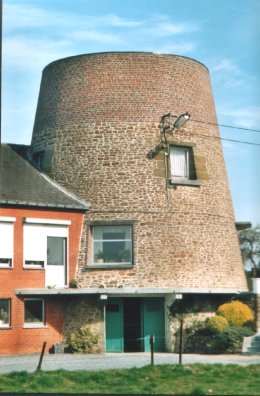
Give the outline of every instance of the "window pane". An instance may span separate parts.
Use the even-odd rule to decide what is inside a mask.
[[[170,160],[171,162],[171,175],[174,177],[178,177],[187,178],[188,176],[188,149],[183,147],[172,147],[171,150]]]
[[[10,324],[10,299],[0,299],[0,327],[3,326],[9,326]]]
[[[65,257],[66,242],[66,238],[62,237],[49,237],[48,235],[47,240],[47,265],[64,265]]]
[[[28,323],[43,323],[43,300],[25,300],[25,322]]]
[[[29,261],[36,262],[34,261],[46,262],[46,233],[45,229],[42,225],[28,224],[24,224],[24,260]]]
[[[30,266],[39,268],[37,267],[39,267],[43,268],[44,266],[44,261],[29,260],[25,260],[25,266]]]
[[[8,267],[12,265],[13,251],[13,223],[0,223],[0,264],[1,264]]]
[[[131,239],[131,226],[118,226],[112,225],[114,226],[94,226],[94,240],[113,239]]]
[[[107,262],[110,263],[132,263],[132,230],[131,226],[94,226],[93,234],[94,236],[94,262],[97,263]]]

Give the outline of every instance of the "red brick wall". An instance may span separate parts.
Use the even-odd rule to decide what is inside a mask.
[[[79,213],[60,212],[39,210],[0,208],[0,216],[7,216],[16,217],[14,224],[14,253],[13,268],[9,269],[0,268],[0,298],[11,298],[11,328],[5,329],[0,329],[0,354],[10,354],[40,352],[44,340],[47,342],[47,350],[51,347],[53,343],[60,342],[62,338],[62,332],[64,317],[64,311],[66,307],[67,301],[60,297],[45,298],[46,318],[46,328],[23,328],[24,320],[24,304],[23,299],[14,294],[14,289],[21,288],[44,288],[44,270],[33,269],[23,269],[23,217],[43,218],[63,220],[72,220],[69,229],[69,280],[76,277],[77,262],[83,215]]]

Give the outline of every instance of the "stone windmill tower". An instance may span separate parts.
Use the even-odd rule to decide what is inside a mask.
[[[148,53],[121,52],[92,54],[70,57],[53,62],[44,69],[42,79],[32,141],[33,158],[40,161],[44,169],[56,181],[91,204],[82,233],[81,251],[78,263],[77,277],[83,289],[92,289],[104,286],[108,296],[130,299],[135,296],[141,300],[148,297],[165,297],[167,293],[234,293],[247,290],[235,225],[232,204],[229,190],[208,70],[203,64],[186,57]],[[191,116],[184,125],[178,117],[187,112]],[[126,311],[130,309],[125,302],[122,309]],[[174,126],[170,134],[167,126]],[[163,117],[170,112],[174,117]],[[121,292],[113,292],[115,288]]]

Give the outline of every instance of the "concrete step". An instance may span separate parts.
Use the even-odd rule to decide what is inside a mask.
[[[254,347],[259,347],[260,349],[260,342],[255,340],[254,340],[251,342],[251,346]]]
[[[250,355],[254,354],[255,355],[260,355],[260,335],[259,333],[255,335],[250,337],[244,337],[242,351],[243,354]]]
[[[254,347],[252,346],[247,348],[247,352],[251,353],[252,354],[256,353],[260,353],[260,347]]]

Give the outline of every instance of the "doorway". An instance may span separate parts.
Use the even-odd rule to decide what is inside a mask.
[[[142,329],[142,300],[137,298],[125,298],[123,303],[124,311],[124,352],[140,352],[143,350]]]
[[[155,335],[155,351],[162,352],[165,350],[165,325],[164,302],[164,298],[130,298],[114,299],[112,298],[108,300],[106,308],[106,352],[145,352],[150,351],[150,335]]]
[[[68,283],[66,282],[67,274],[67,238],[58,236],[47,236],[47,260],[45,274],[45,278],[46,286],[64,287]]]

